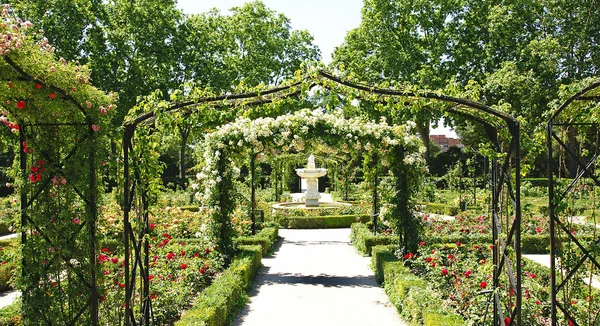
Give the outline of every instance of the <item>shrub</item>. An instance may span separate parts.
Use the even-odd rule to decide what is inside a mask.
[[[398,260],[392,252],[394,246],[376,246],[372,248],[372,264],[379,282],[383,281],[385,290],[390,298],[390,300],[405,319],[416,325],[439,326],[445,325],[455,326],[468,324],[461,317],[448,309],[440,305],[441,300],[435,292],[427,287],[427,281],[411,273],[409,269],[404,266],[403,262]]]
[[[283,228],[300,229],[310,229],[333,228],[349,228],[353,223],[360,222],[365,223],[370,219],[369,215],[362,214],[360,215],[340,215],[318,216],[283,216],[277,217],[277,221]]]
[[[420,203],[420,204],[425,206],[423,209],[424,212],[429,213],[453,216],[457,215],[459,212],[459,208],[455,206],[447,204],[439,203],[435,203],[429,202],[427,203]]]
[[[244,236],[234,239],[234,243],[238,246],[243,245],[260,245],[262,249],[262,255],[265,256],[272,252],[273,246],[278,240],[278,228],[265,228],[253,236]]]
[[[0,309],[0,326],[20,326],[23,324],[22,319],[22,310],[21,300],[16,300],[15,302],[7,306]]]
[[[229,268],[211,285],[205,289],[196,300],[192,308],[185,312],[181,319],[174,325],[179,326],[198,325],[215,326],[226,325],[233,315],[235,311],[245,303],[245,290],[249,288],[252,279],[254,278],[260,267],[262,247],[257,245],[252,246],[240,246],[240,252]]]
[[[351,225],[351,233],[350,238],[352,243],[356,249],[364,255],[369,256],[371,255],[371,248],[378,245],[387,245],[395,243],[398,243],[398,236],[382,235],[373,235],[366,225],[361,223],[355,223]]]

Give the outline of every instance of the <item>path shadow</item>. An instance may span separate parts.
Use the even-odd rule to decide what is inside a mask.
[[[370,288],[379,286],[373,277],[369,276],[337,276],[325,274],[313,275],[306,275],[287,273],[283,273],[269,274],[268,271],[264,271],[257,281],[256,286],[258,290],[263,285],[282,284],[299,285],[297,284],[330,287],[335,287],[339,288],[344,287],[361,287]]]

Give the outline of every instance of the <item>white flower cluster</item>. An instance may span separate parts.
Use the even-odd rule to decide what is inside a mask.
[[[221,154],[220,150],[227,146],[248,147],[260,152],[265,146],[270,144],[285,149],[292,147],[299,149],[304,148],[305,139],[310,139],[328,137],[340,138],[347,144],[357,149],[364,147],[368,149],[403,145],[410,153],[404,161],[408,164],[422,164],[421,154],[422,146],[418,137],[413,134],[414,123],[407,123],[402,126],[389,126],[384,118],[378,123],[358,118],[346,119],[341,112],[333,113],[326,113],[323,109],[310,110],[306,109],[274,118],[266,117],[253,120],[246,118],[239,118],[233,122],[219,127],[216,131],[205,136],[203,158],[205,164],[203,170],[197,176],[198,181],[205,185],[204,192],[196,194],[196,198],[207,205],[214,186],[220,182],[223,176],[218,175],[217,163]],[[341,149],[347,148],[341,145]]]

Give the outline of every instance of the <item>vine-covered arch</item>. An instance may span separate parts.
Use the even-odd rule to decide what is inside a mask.
[[[348,100],[357,99],[383,106],[389,106],[399,110],[413,106],[423,107],[433,103],[441,103],[438,108],[443,112],[460,116],[483,125],[491,144],[492,180],[492,205],[493,259],[494,263],[493,284],[494,290],[485,293],[490,295],[494,311],[494,324],[510,319],[510,325],[521,325],[521,242],[520,238],[521,222],[520,183],[520,123],[516,118],[490,107],[466,98],[450,96],[442,93],[416,89],[409,87],[372,86],[334,75],[319,69],[310,69],[306,74],[299,74],[279,87],[267,89],[261,88],[246,93],[215,95],[196,88],[185,87],[186,91],[176,92],[171,101],[158,101],[152,98],[148,98],[131,111],[130,118],[126,121],[123,142],[125,162],[125,185],[124,194],[125,202],[124,223],[127,230],[130,228],[129,219],[133,201],[132,190],[149,182],[139,167],[134,167],[138,172],[131,174],[129,154],[134,150],[133,141],[137,126],[164,119],[176,112],[187,118],[201,115],[225,117],[232,122],[238,115],[261,116],[262,111],[252,109],[266,105],[289,105],[301,95],[305,95],[316,86],[344,96]],[[510,297],[511,304],[503,307],[501,296]],[[141,264],[143,257],[142,250],[137,250],[142,256],[134,258],[134,264]],[[127,265],[131,261],[127,253],[128,241],[126,239],[126,249]],[[508,205],[502,205],[504,197],[508,198]],[[141,230],[138,239],[142,239],[145,233]],[[147,218],[143,216],[142,221],[147,224]],[[508,144],[501,143],[502,139],[506,139]],[[135,149],[138,154],[145,150]],[[145,207],[140,211],[148,211]],[[507,287],[500,283],[508,283]],[[410,111],[404,115],[411,115]],[[138,269],[143,272],[144,267]]]
[[[232,230],[230,223],[230,215],[233,209],[231,200],[235,192],[230,181],[234,178],[232,172],[233,159],[237,155],[247,156],[247,150],[255,153],[272,150],[281,150],[286,153],[290,148],[302,150],[314,143],[338,148],[342,151],[354,151],[364,148],[373,155],[376,153],[388,168],[394,180],[396,202],[390,203],[399,220],[396,229],[402,240],[402,245],[407,246],[419,239],[410,239],[416,226],[411,224],[409,199],[418,185],[419,170],[424,164],[422,157],[424,149],[416,136],[412,135],[409,127],[397,126],[393,127],[384,122],[376,123],[356,118],[346,119],[341,113],[333,114],[318,109],[313,111],[303,110],[274,118],[265,118],[253,120],[243,118],[219,128],[214,132],[206,135],[203,145],[204,149],[202,154],[203,164],[202,172],[198,173],[199,181],[207,188],[197,194],[200,200],[213,217],[213,235],[221,250],[229,254],[233,253]]]
[[[575,325],[597,323],[600,318],[600,306],[595,298],[591,285],[585,285],[581,279],[588,279],[600,273],[600,237],[598,233],[600,223],[596,218],[599,205],[595,196],[600,186],[600,177],[598,173],[598,165],[600,154],[600,134],[598,113],[600,108],[600,81],[596,79],[590,79],[563,88],[561,92],[568,97],[557,109],[548,121],[547,126],[548,178],[548,198],[550,233],[551,307],[552,325],[564,324]],[[572,198],[585,195],[589,199],[588,206],[591,210],[593,219],[589,222],[594,230],[591,237],[575,230],[583,227],[572,207]],[[576,165],[576,175],[572,178],[568,177],[566,182],[561,181],[564,177],[554,153],[561,153]],[[583,308],[573,303],[573,294],[581,290],[590,303]],[[581,144],[574,147],[574,143]]]
[[[2,141],[19,153],[12,170],[14,184],[20,196],[22,256],[20,286],[22,293],[24,323],[28,325],[72,325],[76,324],[97,325],[99,321],[98,307],[102,291],[99,280],[102,276],[97,265],[98,244],[96,236],[99,196],[103,187],[98,181],[101,158],[106,148],[107,115],[113,108],[113,99],[90,85],[88,68],[54,57],[54,50],[42,36],[32,28],[32,24],[14,17],[9,6],[4,4],[1,12],[0,29],[0,120],[6,127],[1,130]]]

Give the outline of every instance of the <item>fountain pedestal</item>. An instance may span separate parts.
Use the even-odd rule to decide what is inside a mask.
[[[306,207],[318,207],[320,195],[318,191],[318,178],[327,174],[327,169],[321,168],[316,168],[314,160],[314,155],[311,154],[308,159],[308,163],[307,168],[303,169],[296,169],[296,173],[302,178],[306,180],[307,186],[307,190],[305,194],[305,203]]]

